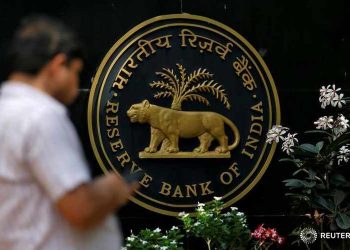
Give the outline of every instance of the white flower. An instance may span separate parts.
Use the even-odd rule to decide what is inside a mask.
[[[203,207],[201,206],[202,207],[198,207],[196,210],[199,212],[204,212],[205,211]]]
[[[161,239],[165,239],[169,238],[165,235],[161,237],[163,238]]]
[[[342,108],[342,105],[347,103],[345,102],[347,101],[343,100],[343,98],[344,94],[340,93],[342,94],[337,95],[339,94],[335,94],[335,95],[332,100],[331,103],[333,107],[337,107],[338,105],[338,108]]]
[[[318,126],[315,128],[320,129],[327,130],[328,128],[332,128],[333,126],[333,116],[328,116],[330,117],[324,116],[322,117],[321,117],[315,122],[313,123]]]
[[[237,212],[237,216],[240,216],[238,217],[244,216],[244,213],[241,212]]]
[[[178,217],[186,217],[190,214],[188,214],[184,212],[180,212],[178,215],[180,216]]]
[[[175,245],[177,244],[175,240],[174,240],[170,242],[170,244]]]
[[[152,230],[156,233],[162,232],[161,231],[161,229],[159,228],[154,229],[156,230]]]
[[[344,117],[345,116],[341,114],[336,118],[338,119],[334,122],[332,131],[336,138],[340,136],[341,135],[346,132],[349,127],[349,120]]]
[[[133,237],[127,237],[127,239],[128,241],[132,242],[136,239]]]
[[[219,201],[223,198],[221,197],[215,197],[214,195],[214,199],[217,201]]]
[[[178,227],[174,226],[169,230],[178,230]]]
[[[164,246],[160,247],[160,250],[167,250],[169,248],[167,246]]]
[[[337,92],[341,90],[341,88],[336,88],[335,84],[334,84],[331,86],[333,87],[328,90],[329,94],[333,97],[337,94]]]
[[[348,148],[350,145],[349,143],[348,145],[342,146],[339,151],[337,156],[338,162],[339,165],[342,162],[347,163],[349,161],[350,157],[350,149]]]
[[[328,85],[327,88],[324,86],[321,87],[320,92],[320,98],[326,95],[328,92],[330,85]]]
[[[337,120],[342,127],[346,129],[347,128],[349,127],[349,120],[346,119],[344,115],[340,114],[337,119]]]
[[[141,240],[141,243],[144,245],[148,243],[147,241]]]
[[[206,205],[203,203],[198,202],[198,205],[196,206],[200,207],[204,207]]]
[[[267,139],[266,142],[270,144],[273,142],[274,142],[278,143],[281,138],[281,141],[284,137],[283,136],[289,129],[289,128],[281,126],[282,125],[275,125],[268,131],[267,135]]]
[[[284,153],[285,152],[289,155],[294,151],[293,147],[295,146],[295,142],[298,142],[298,139],[294,137],[298,134],[296,133],[292,134],[288,133],[287,137],[286,137],[283,139],[284,141],[282,145],[282,149]]]
[[[237,211],[239,209],[236,207],[230,207],[231,211]]]
[[[197,221],[198,222],[194,223],[194,226],[199,226],[201,224]]]
[[[330,89],[330,85],[329,85],[326,87],[322,86],[320,90],[320,94],[319,101],[321,102],[321,106],[323,109],[327,106],[330,105],[331,101],[330,91],[331,91]]]
[[[160,248],[158,247],[160,246],[156,244],[156,245],[151,246],[154,247],[156,249]]]
[[[336,87],[333,83],[332,88],[329,84],[327,87],[322,86],[320,90],[320,94],[319,101],[321,102],[321,106],[323,109],[327,106],[331,104],[335,107],[337,106],[340,108],[343,106],[341,105],[346,103],[345,102],[343,99],[342,101],[343,95],[342,93],[338,94],[337,92],[341,90],[341,88],[336,88]]]
[[[231,215],[230,212],[228,212],[222,215],[225,217],[229,217]]]

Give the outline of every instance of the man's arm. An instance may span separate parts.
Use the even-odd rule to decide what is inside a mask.
[[[78,137],[72,124],[65,113],[52,112],[45,109],[41,112],[37,112],[28,129],[26,140],[27,144],[23,151],[24,159],[36,180],[53,203],[57,207],[57,211],[72,225],[78,228],[90,228],[98,224],[104,220],[106,216],[113,213],[119,208],[126,203],[136,185],[128,185],[123,178],[113,173],[91,180],[87,163],[84,157]],[[42,120],[44,116],[45,121]]]
[[[112,173],[105,176],[100,177],[94,180],[89,183],[83,184],[61,197],[56,203],[58,210],[67,221],[73,226],[80,229],[88,229],[97,225],[109,215],[127,203],[128,197],[132,195],[133,191],[138,185],[136,182],[130,186],[119,176]]]

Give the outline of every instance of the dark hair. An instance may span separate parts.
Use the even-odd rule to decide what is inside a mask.
[[[78,58],[83,59],[83,53],[80,43],[73,32],[59,21],[53,18],[45,16],[30,16],[22,20],[14,35],[7,54],[7,72],[10,73],[17,71],[33,75],[37,74],[55,55],[62,53],[66,55],[68,59],[68,64],[71,59]]]

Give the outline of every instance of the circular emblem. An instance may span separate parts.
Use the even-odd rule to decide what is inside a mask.
[[[300,235],[300,239],[306,244],[311,244],[315,242],[317,238],[317,232],[312,228],[305,228],[301,231]]]
[[[141,188],[131,200],[137,204],[153,211],[169,215],[176,215],[181,211],[192,212],[199,202],[210,202],[214,196],[221,197],[226,207],[237,201],[250,191],[266,171],[275,150],[275,145],[266,145],[265,135],[272,125],[280,123],[280,114],[278,97],[272,77],[266,65],[256,50],[240,35],[232,29],[216,21],[203,17],[183,14],[155,17],[136,26],[115,43],[103,60],[95,76],[89,99],[88,116],[89,134],[96,158],[104,172],[113,171],[122,174],[139,175]]]

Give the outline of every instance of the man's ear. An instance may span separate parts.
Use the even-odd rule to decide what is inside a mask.
[[[150,106],[150,104],[148,100],[144,100],[142,103],[142,106],[145,108],[149,108]]]
[[[50,72],[55,73],[63,66],[67,64],[67,56],[65,54],[61,53],[56,55],[49,61],[49,62],[47,66]]]

